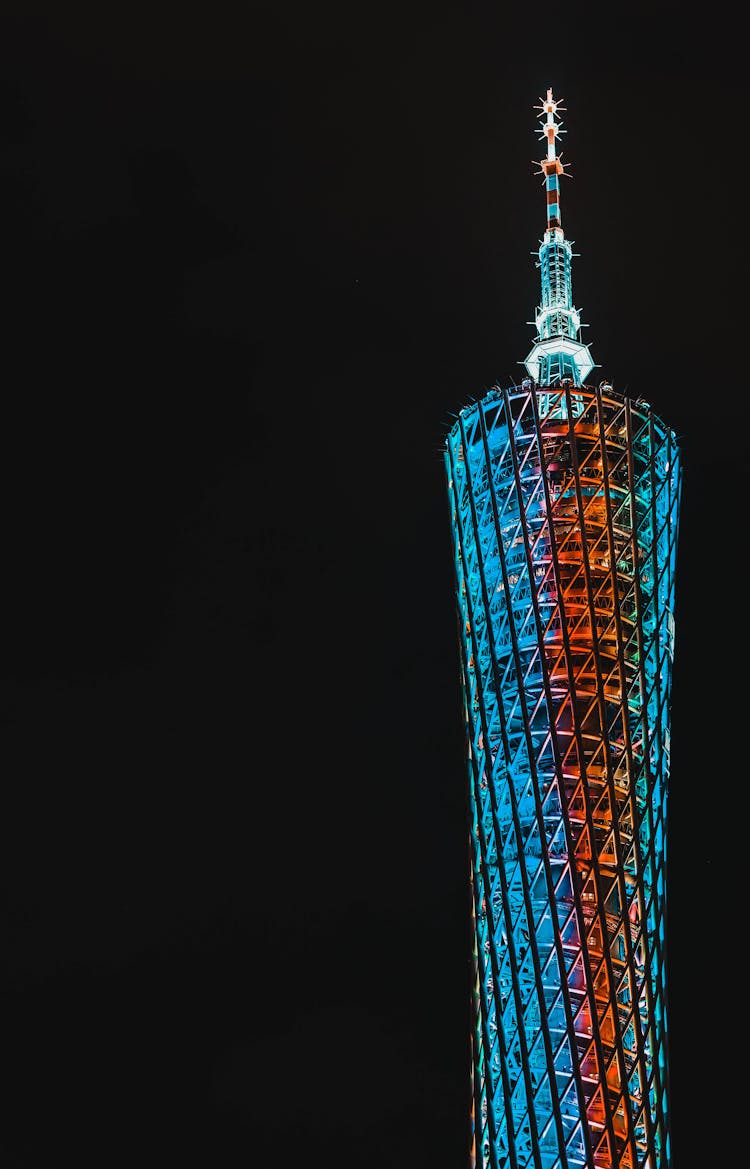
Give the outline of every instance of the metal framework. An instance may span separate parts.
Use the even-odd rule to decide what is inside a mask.
[[[542,257],[542,322],[526,368],[538,361],[548,380],[492,390],[461,412],[447,439],[445,455],[452,515],[469,772],[475,972],[471,1165],[487,1169],[668,1169],[670,1162],[665,984],[665,853],[676,548],[681,472],[675,436],[644,402],[633,403],[604,382],[595,388],[581,384],[589,350],[574,350],[578,325],[571,308],[569,255],[554,236],[541,246],[556,249]],[[545,264],[553,268],[561,256],[560,333],[548,331],[554,297],[545,305]]]

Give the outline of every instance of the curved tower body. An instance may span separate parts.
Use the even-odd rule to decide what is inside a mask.
[[[469,773],[475,961],[471,1164],[486,1169],[668,1169],[670,1158],[665,977],[665,858],[676,545],[681,473],[675,435],[644,402],[633,403],[607,383],[585,384],[594,362],[580,337],[580,318],[571,301],[571,248],[561,229],[558,183],[563,170],[555,149],[558,104],[550,91],[542,105],[548,220],[539,255],[542,289],[535,339],[522,386],[492,389],[461,412],[447,439],[445,456],[452,516]]]

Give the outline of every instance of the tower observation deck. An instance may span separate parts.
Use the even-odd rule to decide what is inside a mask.
[[[451,514],[468,763],[474,946],[471,1166],[491,1169],[667,1169],[671,1166],[666,1001],[665,926],[667,791],[670,769],[670,713],[674,631],[675,567],[681,478],[680,456],[674,434],[645,402],[633,403],[608,382],[585,384],[594,363],[580,336],[580,316],[572,304],[571,247],[561,227],[559,179],[565,172],[556,149],[559,104],[549,90],[541,106],[548,224],[539,251],[541,299],[523,384],[494,388],[460,412],[446,439],[445,458]]]

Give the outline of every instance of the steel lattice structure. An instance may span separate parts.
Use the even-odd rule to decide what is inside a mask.
[[[547,166],[548,228],[540,253],[543,300],[537,316],[538,337],[525,365],[532,376],[510,389],[495,388],[462,411],[448,436],[445,455],[452,515],[469,772],[476,981],[474,997],[472,1163],[484,1169],[615,1169],[668,1169],[670,1160],[665,972],[665,856],[677,533],[681,475],[676,437],[644,402],[633,403],[606,383],[587,387],[580,375],[593,367],[570,296],[570,259],[559,223],[558,167]],[[554,99],[549,91],[544,129],[554,162]]]

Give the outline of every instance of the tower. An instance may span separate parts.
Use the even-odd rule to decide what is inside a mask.
[[[445,457],[452,525],[468,762],[474,953],[471,1166],[489,1169],[668,1169],[670,1163],[665,947],[665,877],[676,549],[681,473],[676,437],[646,402],[620,395],[609,382],[585,383],[594,366],[572,298],[572,249],[560,221],[559,103],[549,89],[540,106],[548,223],[538,252],[542,294],[522,385],[493,389],[461,411],[446,440]]]

